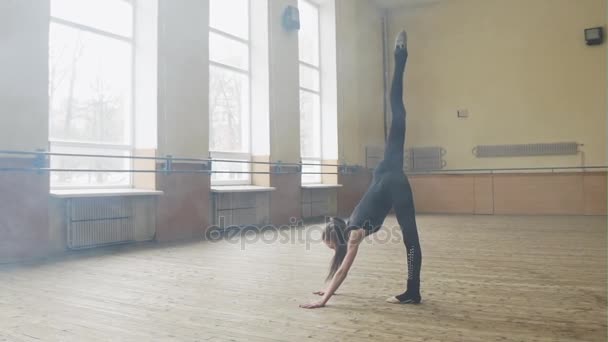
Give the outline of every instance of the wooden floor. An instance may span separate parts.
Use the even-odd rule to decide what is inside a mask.
[[[384,299],[403,290],[406,264],[404,246],[398,241],[365,243],[346,283],[327,308],[310,311],[297,308],[299,304],[314,298],[310,292],[321,288],[331,252],[317,241],[307,249],[305,243],[259,242],[246,244],[244,249],[236,242],[203,242],[184,245],[126,247],[74,255],[49,262],[15,266],[0,266],[0,341],[355,341],[606,341],[606,219],[595,217],[522,217],[420,216],[418,220],[423,247],[423,304],[418,306],[397,306],[384,303]],[[286,230],[280,238],[288,238]]]

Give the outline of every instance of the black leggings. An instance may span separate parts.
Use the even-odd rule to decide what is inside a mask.
[[[407,252],[408,275],[407,282],[407,292],[397,297],[401,300],[410,296],[419,296],[421,263],[422,256],[415,217],[415,211],[411,187],[403,171],[405,133],[406,125],[406,113],[402,98],[403,94],[403,78],[407,57],[407,50],[397,50],[395,54],[395,68],[391,90],[392,121],[387,142],[383,161],[379,164],[374,173],[372,183],[349,219],[349,227],[366,229],[370,234],[376,232],[381,226],[391,207],[395,210],[397,220],[400,226]]]

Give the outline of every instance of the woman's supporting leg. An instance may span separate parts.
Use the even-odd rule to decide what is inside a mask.
[[[412,303],[416,304],[421,302],[420,289],[420,274],[421,270],[422,256],[415,216],[415,210],[411,188],[406,179],[401,185],[393,187],[392,195],[393,205],[399,225],[401,229],[406,248],[408,272],[406,292],[395,297],[401,304]]]
[[[404,30],[397,37],[395,49],[395,68],[392,83],[390,96],[392,113],[392,120],[386,144],[384,159],[384,163],[391,169],[396,169],[403,170],[403,163],[406,121],[405,123],[406,114],[405,107],[403,103],[403,79],[408,56],[407,45],[407,37]]]

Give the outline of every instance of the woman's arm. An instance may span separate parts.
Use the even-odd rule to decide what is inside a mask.
[[[347,248],[347,253],[340,267],[332,279],[324,294],[323,298],[320,301],[305,305],[300,305],[300,307],[311,309],[324,307],[325,305],[341,285],[346,278],[358,252],[358,247],[365,237],[365,233],[362,229],[358,229],[351,232]]]

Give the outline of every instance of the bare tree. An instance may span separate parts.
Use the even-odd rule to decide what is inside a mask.
[[[84,106],[86,114],[89,120],[88,131],[89,138],[97,142],[108,141],[119,141],[124,133],[122,104],[119,98],[112,93],[111,89],[106,82],[101,76],[101,72],[99,72],[97,77],[90,85],[94,95]],[[96,173],[97,182],[105,182],[109,176],[109,173]],[[101,158],[97,158],[94,162],[96,170],[103,168],[104,162]]]
[[[75,48],[73,52],[72,59],[70,64],[71,68],[69,88],[67,102],[66,115],[64,123],[64,135],[69,138],[71,129],[75,103],[74,102],[74,92],[75,86],[77,79],[77,72],[78,62],[82,56],[84,51],[84,46],[80,32],[78,32]]]
[[[212,127],[214,131],[212,145],[215,148],[219,147],[223,149],[235,150],[241,146],[242,105],[241,100],[243,93],[242,85],[236,78],[226,73],[219,72],[212,75],[211,87],[213,96],[210,99],[210,111],[212,114]]]
[[[49,67],[49,75],[50,79],[49,86],[49,102],[53,111],[52,115],[56,117],[58,114],[56,111],[62,111],[52,106],[55,104],[57,90],[62,87],[69,75],[69,83],[68,98],[62,102],[65,109],[65,113],[62,133],[56,132],[53,134],[60,134],[64,136],[69,136],[74,105],[74,90],[77,79],[77,69],[78,63],[83,54],[84,46],[79,33],[75,48],[70,51],[69,44],[62,42],[54,41],[50,44],[49,53],[50,64]],[[67,173],[59,173],[58,176],[61,183],[67,182],[71,176]],[[71,52],[69,63],[65,63],[65,57]],[[60,159],[62,163],[68,162],[64,159]],[[58,125],[56,119],[51,121]],[[56,126],[54,130],[60,128]]]
[[[302,96],[302,93],[300,96],[300,125],[301,123],[300,142],[302,150],[306,155],[306,146],[311,146],[313,143],[313,136],[310,132],[313,130],[312,123],[312,119],[307,112],[307,108],[311,108],[314,102],[310,100],[312,100],[310,96]]]
[[[63,59],[67,49],[67,45],[63,44],[60,48],[54,44],[50,44],[49,53],[49,58],[50,62],[49,69],[49,76],[50,80],[49,85],[49,102],[51,105],[54,103],[55,95],[56,90],[62,85],[69,72],[68,68],[62,68],[60,62]]]

